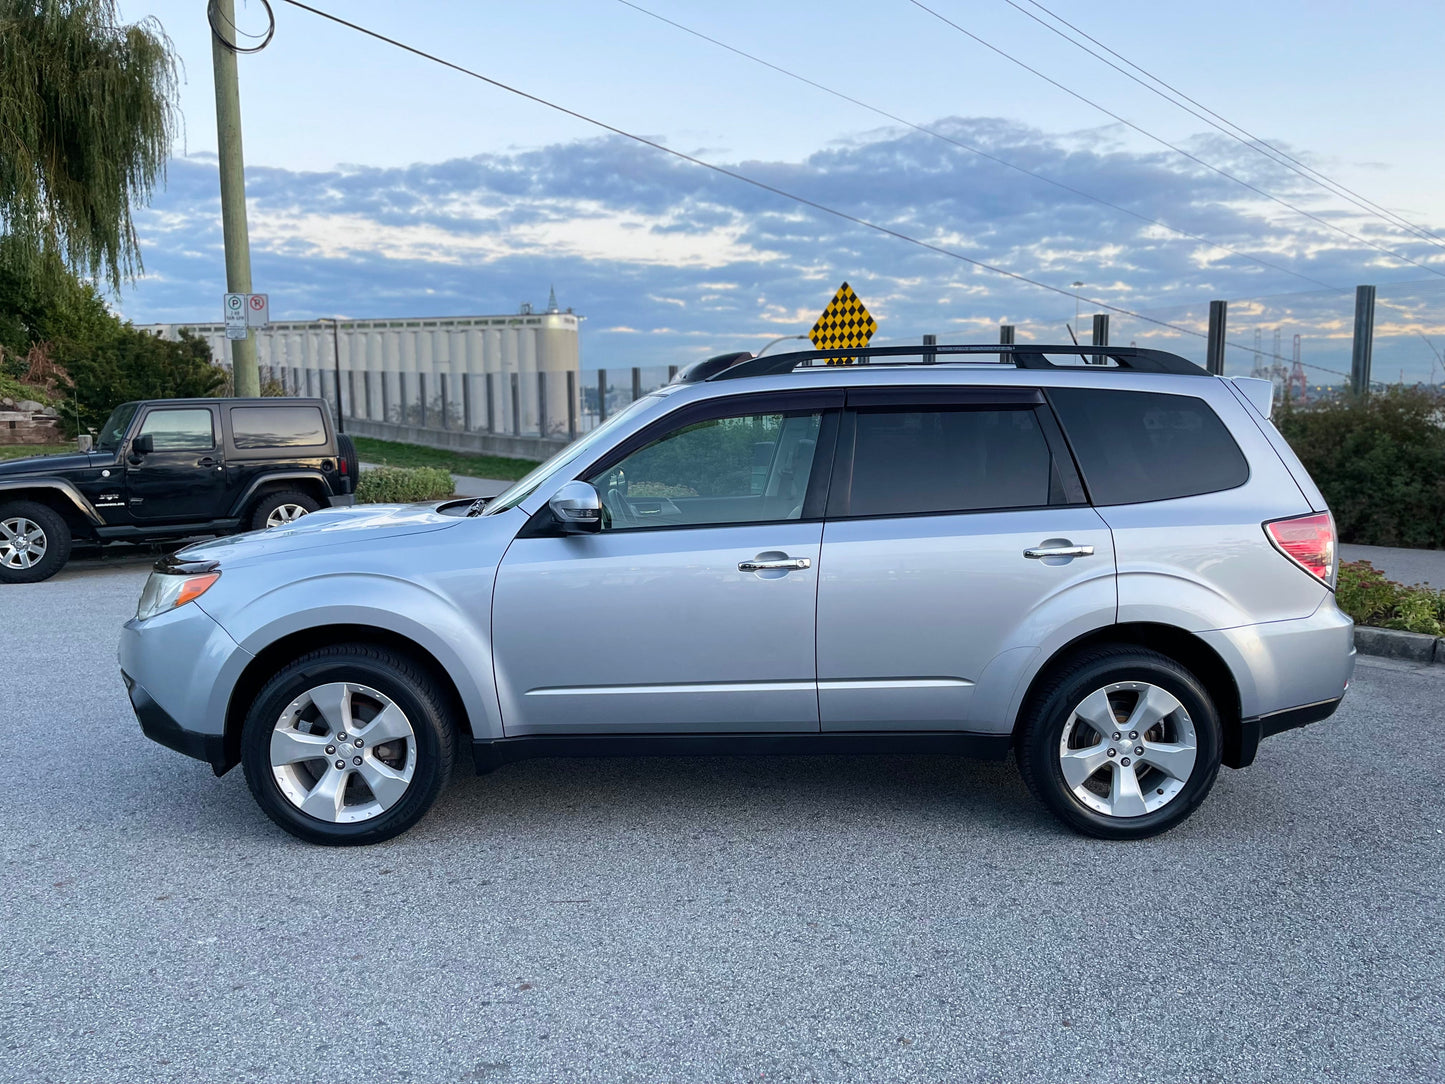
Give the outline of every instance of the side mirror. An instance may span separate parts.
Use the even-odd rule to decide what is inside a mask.
[[[595,488],[587,482],[575,480],[565,484],[549,501],[549,508],[566,534],[593,533],[600,531],[602,506],[600,496]]]
[[[153,434],[144,434],[133,439],[131,443],[131,451],[132,455],[140,456],[150,454],[154,452],[154,438]]]

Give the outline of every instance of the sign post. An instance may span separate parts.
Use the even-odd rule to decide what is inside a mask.
[[[878,327],[877,323],[845,280],[810,331],[809,338],[819,350],[865,347]],[[828,360],[827,364],[851,364],[855,359],[849,357]]]

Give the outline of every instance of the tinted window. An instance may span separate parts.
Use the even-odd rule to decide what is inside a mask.
[[[323,416],[318,406],[279,406],[235,407],[230,412],[235,446],[240,449],[252,449],[278,447],[305,447],[326,445],[327,439]]]
[[[1144,502],[1216,492],[1242,485],[1249,476],[1247,461],[1224,424],[1203,399],[1190,396],[1111,390],[1072,388],[1051,390],[1048,394],[1070,441],[1094,503],[1102,505]]]
[[[1044,506],[1057,491],[1050,450],[1033,410],[969,409],[944,409],[923,411],[863,410],[856,415],[856,438],[848,514],[856,516],[929,513]]]
[[[147,415],[138,435],[152,435],[155,450],[207,450],[214,447],[214,438],[212,414],[208,408],[155,410]]]
[[[629,529],[662,526],[701,526],[799,519],[813,468],[822,413],[812,412],[795,414],[769,413],[710,420],[679,428],[588,479],[601,493],[604,509],[604,529]]]

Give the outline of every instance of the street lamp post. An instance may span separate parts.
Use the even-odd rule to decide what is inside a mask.
[[[1076,293],[1075,298],[1076,306],[1075,318],[1073,327],[1076,333],[1079,325],[1079,308],[1080,300]],[[1081,281],[1076,281],[1070,284],[1075,289],[1084,287],[1085,283]]]
[[[339,319],[335,317],[318,317],[319,322],[331,322],[333,326],[334,360],[335,389],[336,397],[336,421],[338,433],[344,433],[344,424],[342,404],[342,395],[341,372],[339,353]]]

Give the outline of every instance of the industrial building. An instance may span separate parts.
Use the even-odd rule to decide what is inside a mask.
[[[368,435],[412,440],[421,435],[404,430],[425,430],[431,444],[444,433],[452,436],[439,442],[489,451],[491,442],[467,440],[465,434],[563,439],[576,432],[579,406],[579,315],[558,307],[554,290],[546,310],[538,313],[527,303],[515,314],[401,319],[323,319],[275,322],[254,330],[261,381],[277,384],[286,394],[324,397],[334,402],[339,382],[342,412],[351,430]],[[149,324],[146,329],[174,339],[183,327],[206,339],[218,364],[231,366],[224,323]]]

